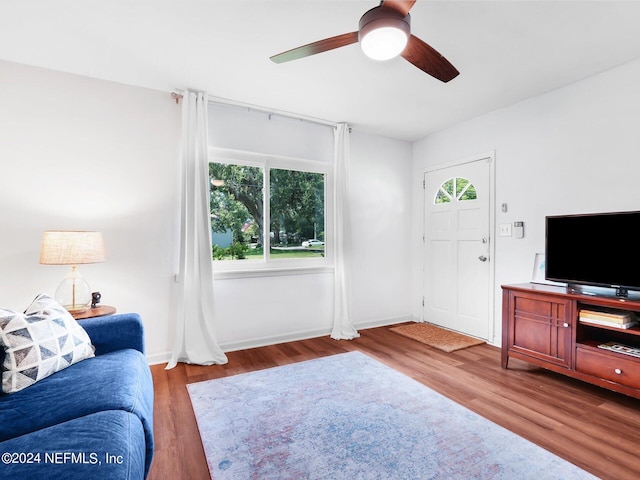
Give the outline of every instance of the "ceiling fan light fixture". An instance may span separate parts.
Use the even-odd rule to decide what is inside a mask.
[[[384,27],[375,29],[370,32],[360,41],[361,47],[366,56],[372,59],[382,61],[391,59],[397,56],[403,51],[407,44],[408,38],[402,30],[392,27]]]
[[[407,13],[406,17],[396,11],[380,7],[377,7],[364,14],[360,21],[359,38],[360,46],[367,57],[376,60],[388,60],[397,56],[402,53],[406,46],[410,35],[410,17]]]

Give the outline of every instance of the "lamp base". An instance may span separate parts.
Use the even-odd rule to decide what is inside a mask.
[[[70,271],[57,288],[55,295],[56,301],[71,313],[79,314],[86,311],[89,307],[92,299],[90,286],[79,273],[76,266],[72,266]]]
[[[67,311],[73,315],[78,314],[85,313],[88,309],[88,307],[84,306],[62,305]]]

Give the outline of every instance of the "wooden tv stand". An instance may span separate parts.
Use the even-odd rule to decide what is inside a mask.
[[[640,358],[600,348],[599,345],[609,342],[640,348],[640,325],[626,329],[609,326],[583,323],[579,319],[580,309],[613,309],[622,313],[630,311],[640,316],[640,301],[620,298],[590,295],[573,291],[569,288],[538,284],[520,284],[516,285],[503,285],[503,313],[501,365],[507,369],[509,358],[516,358],[565,375],[640,399]]]

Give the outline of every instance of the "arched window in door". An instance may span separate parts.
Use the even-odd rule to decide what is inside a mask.
[[[434,198],[434,204],[439,204],[477,199],[477,193],[475,187],[468,179],[460,177],[454,177],[441,184]]]

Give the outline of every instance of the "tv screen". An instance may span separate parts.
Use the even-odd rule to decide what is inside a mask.
[[[625,212],[552,216],[546,216],[545,276],[549,280],[566,283],[622,288],[618,294],[624,294],[624,289],[640,290],[640,245],[637,232],[640,226],[640,211]]]

